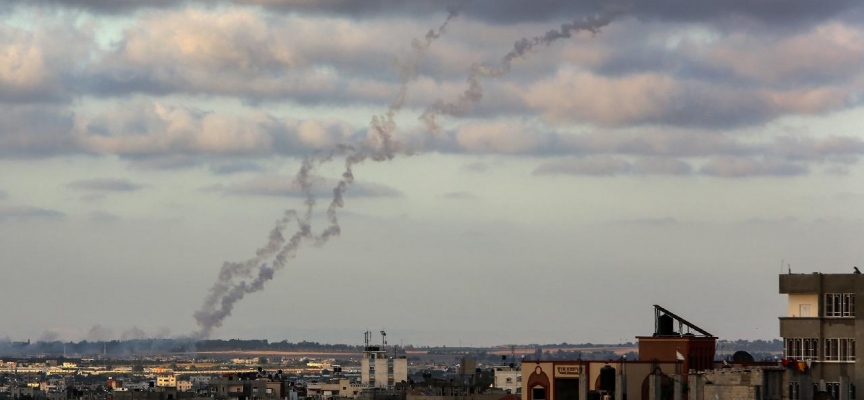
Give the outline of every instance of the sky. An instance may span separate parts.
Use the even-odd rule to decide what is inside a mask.
[[[364,331],[386,330],[391,344],[486,346],[516,343],[622,343],[653,332],[653,304],[663,306],[722,339],[776,339],[786,299],[777,292],[779,273],[847,273],[864,262],[864,131],[864,5],[860,2],[715,1],[493,0],[189,0],[8,0],[0,4],[0,249],[1,337],[10,340],[99,340],[156,337],[238,338],[361,344]]]

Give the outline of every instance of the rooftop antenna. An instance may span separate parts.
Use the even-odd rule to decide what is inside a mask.
[[[387,343],[386,336],[386,332],[383,330],[381,330],[380,333],[382,336],[382,343],[383,347],[386,347]]]
[[[369,331],[367,330],[364,334],[364,341],[366,350],[368,351],[370,346],[371,336],[371,331]]]

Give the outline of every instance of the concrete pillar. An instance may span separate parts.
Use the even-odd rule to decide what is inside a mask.
[[[649,398],[646,400],[662,400],[661,389],[661,375],[657,374],[651,374],[649,377]]]
[[[689,388],[688,393],[688,400],[703,400],[704,395],[703,382],[704,378],[702,376],[694,374],[690,374],[688,380],[688,384]]]
[[[682,389],[683,391],[682,379],[683,379],[682,375],[673,375],[672,380],[673,378],[673,400],[683,400],[683,394]]]
[[[850,385],[850,381],[849,377],[845,375],[841,375],[839,379],[839,400],[849,400]]]
[[[580,366],[579,370],[580,372],[579,384],[578,393],[578,400],[588,400],[588,388],[589,384],[588,381],[588,377],[584,366]]]
[[[813,400],[813,389],[812,382],[811,378],[809,374],[798,374],[799,388],[800,400]]]
[[[626,375],[622,373],[616,374],[615,391],[615,396],[614,400],[625,400],[626,386]],[[840,399],[843,400],[849,400],[847,399]]]

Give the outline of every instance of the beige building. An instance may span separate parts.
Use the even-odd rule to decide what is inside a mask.
[[[342,378],[325,382],[312,382],[307,385],[307,396],[311,397],[314,396],[322,398],[338,397],[345,398],[356,398],[360,393],[362,389],[361,385],[351,383],[349,379]]]
[[[494,375],[494,387],[507,391],[510,394],[516,394],[521,391],[522,375],[521,371],[518,367],[502,366],[493,367]]]
[[[372,388],[390,389],[394,387],[396,383],[407,381],[408,377],[407,358],[403,357],[396,358],[388,357],[382,347],[376,346],[367,346],[364,351],[361,363],[361,382],[363,387]]]
[[[609,400],[648,400],[653,389],[660,390],[661,387],[671,392],[676,381],[680,383],[683,379],[680,372],[680,363],[673,361],[666,362],[652,361],[632,361],[622,362],[586,361],[523,361],[522,366],[522,400],[590,400],[589,392],[596,392],[601,399],[609,396]],[[614,394],[602,385],[600,377],[602,369],[607,366],[614,369]],[[652,374],[660,377],[659,381],[652,382]]]
[[[755,399],[764,400],[788,400],[788,393],[784,390],[788,385],[792,372],[780,367],[760,367],[756,368],[726,368],[696,373],[689,375],[689,400],[751,400]]]
[[[158,375],[156,379],[156,387],[177,387],[177,382],[176,378],[174,374],[165,374],[163,375]]]

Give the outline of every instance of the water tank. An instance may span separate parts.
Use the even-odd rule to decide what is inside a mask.
[[[658,330],[657,334],[660,336],[670,336],[675,335],[674,326],[674,318],[666,314],[664,314],[658,317]]]
[[[600,390],[611,392],[615,392],[615,385],[616,369],[610,365],[606,365],[600,369],[600,376],[599,378]]]

